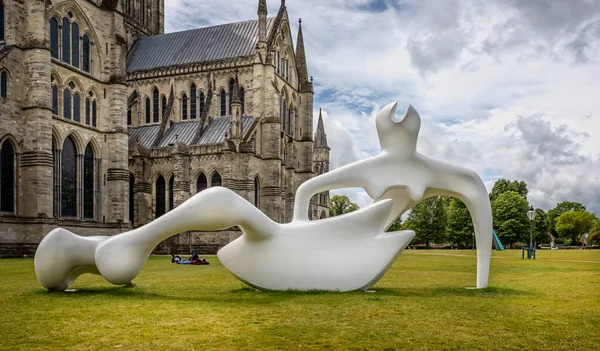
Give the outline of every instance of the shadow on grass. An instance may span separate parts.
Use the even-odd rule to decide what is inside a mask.
[[[441,287],[442,288],[428,289],[401,289],[385,288],[373,289],[376,291],[375,295],[388,296],[423,297],[437,298],[440,297],[459,297],[495,298],[533,295],[532,293],[522,290],[512,289],[508,288],[490,287],[483,289],[468,289],[464,287],[451,287],[447,288]]]
[[[34,293],[38,295],[45,295],[55,298],[72,298],[76,299],[92,297],[101,297],[121,300],[125,299],[144,300],[204,302],[214,304],[239,305],[267,305],[309,296],[349,296],[375,298],[386,297],[408,297],[431,298],[456,297],[488,298],[493,299],[517,296],[534,295],[526,291],[506,288],[491,287],[484,289],[467,289],[463,287],[438,288],[434,289],[411,289],[375,288],[373,292],[356,291],[352,292],[334,292],[314,290],[310,291],[260,291],[250,287],[244,287],[227,292],[209,292],[205,295],[198,295],[182,296],[179,291],[174,291],[173,295],[161,294],[147,291],[142,287],[129,288],[120,286],[116,287],[82,287],[66,292],[48,292],[43,289],[36,289]]]

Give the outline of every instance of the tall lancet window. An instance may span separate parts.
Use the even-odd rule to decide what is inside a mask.
[[[196,85],[192,82],[190,89],[190,119],[196,119],[197,117],[197,90]]]
[[[199,107],[200,114],[201,116],[205,109],[205,95],[202,91],[199,95]]]
[[[257,175],[254,179],[254,198],[255,196],[254,203],[255,207],[260,208],[260,184],[258,176]]]
[[[165,192],[166,191],[165,186],[165,179],[160,175],[156,181],[155,192],[156,203],[155,204],[155,212],[156,218],[158,218],[165,214],[166,205]]]
[[[187,120],[188,118],[188,99],[186,94],[183,94],[181,102],[181,114],[182,120]]]
[[[71,52],[70,43],[71,45],[71,33],[70,31],[71,27],[70,22],[68,18],[64,17],[62,21],[62,62],[70,64]]]
[[[59,26],[58,21],[56,18],[52,17],[50,20],[50,37],[51,57],[57,59],[59,59]]]
[[[222,179],[220,174],[216,171],[215,171],[212,176],[211,179],[211,187],[220,186],[222,186]]]
[[[77,217],[77,186],[78,182],[77,175],[77,153],[75,143],[71,137],[67,137],[63,145],[61,161],[61,213],[62,217]]]
[[[220,97],[220,116],[226,116],[227,106],[227,99],[225,90],[221,90]]]
[[[169,210],[172,210],[174,207],[174,176],[173,174],[170,178],[169,183]]]
[[[245,115],[245,90],[244,88],[240,88],[240,93],[241,107],[242,115]]]
[[[0,159],[0,212],[8,212],[13,213],[15,208],[14,206],[15,194],[14,187],[15,189],[15,152],[13,144],[10,140],[5,140],[1,146]]]
[[[208,184],[206,176],[201,172],[197,180],[196,187],[197,193],[204,190],[208,188]]]
[[[94,219],[94,152],[90,143],[86,148],[84,157],[83,182],[83,186],[84,190],[83,194],[84,212],[84,219]]]

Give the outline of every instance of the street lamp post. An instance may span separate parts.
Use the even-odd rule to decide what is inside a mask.
[[[536,217],[536,212],[533,208],[533,206],[530,206],[530,210],[527,213],[527,215],[530,221],[530,241],[528,258],[532,257],[531,256],[531,253],[533,249],[533,224]]]

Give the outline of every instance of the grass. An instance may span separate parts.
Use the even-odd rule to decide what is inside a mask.
[[[330,293],[320,292],[259,292],[240,283],[221,266],[216,257],[209,257],[210,266],[179,266],[170,264],[170,257],[152,257],[136,280],[136,288],[113,287],[98,276],[87,275],[77,279],[71,293],[46,293],[37,283],[31,259],[0,260],[0,350],[347,350],[600,350],[600,251],[538,251],[538,260],[521,260],[521,251],[493,252],[490,289],[470,290],[464,288],[474,285],[476,263],[474,251],[405,251],[374,288],[375,292]]]

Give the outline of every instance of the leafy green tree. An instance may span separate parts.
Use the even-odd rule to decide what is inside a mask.
[[[442,243],[445,239],[445,233],[446,221],[444,201],[442,197],[436,196],[421,201],[412,207],[404,226],[404,229],[415,230],[415,242],[426,244],[427,248],[432,243]]]
[[[569,238],[571,241],[571,245],[576,245],[579,243],[579,239],[582,234],[589,232],[597,219],[595,215],[586,211],[568,211],[559,216],[556,222],[556,230],[558,234],[564,238]]]
[[[512,244],[518,242],[528,242],[530,225],[527,215],[529,208],[528,201],[518,193],[513,191],[509,191],[500,194],[492,201],[493,223],[495,229],[502,243],[507,244]]]
[[[465,204],[460,200],[456,198],[451,199],[446,211],[446,216],[447,220],[446,231],[448,241],[453,244],[464,245],[471,243],[474,230],[471,216]]]
[[[391,225],[387,232],[391,232],[398,231],[403,229],[402,220],[401,216],[400,218],[399,216]]]
[[[539,208],[535,209],[536,213],[536,217],[534,221],[533,237],[533,241],[537,243],[548,243],[552,240],[548,234],[547,222],[546,217],[546,212]]]
[[[359,206],[352,202],[347,196],[335,195],[330,200],[329,206],[330,208],[330,216],[332,217],[340,215],[358,210]]]
[[[557,204],[557,206],[553,209],[548,211],[546,217],[546,225],[547,229],[550,233],[556,237],[560,236],[559,235],[556,230],[555,226],[557,220],[563,213],[571,211],[586,211],[586,207],[582,204],[577,202],[570,202],[566,201]]]
[[[498,197],[499,195],[507,192],[512,191],[517,193],[526,199],[528,194],[527,184],[523,181],[512,181],[505,179],[499,179],[494,185],[490,194],[490,200],[492,201]]]

